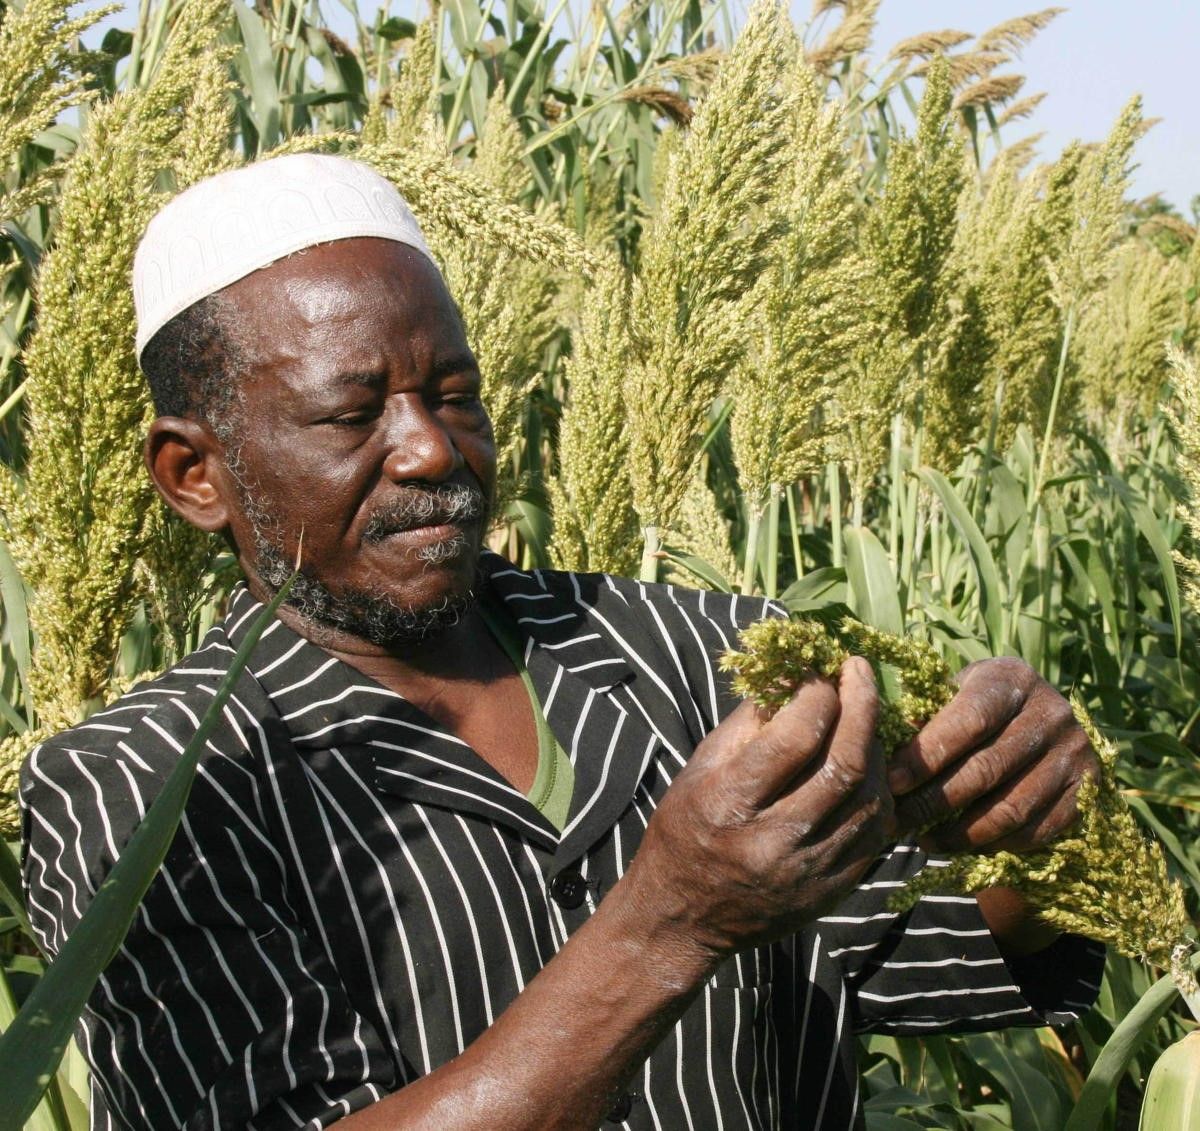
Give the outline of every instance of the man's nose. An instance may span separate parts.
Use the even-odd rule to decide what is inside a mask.
[[[447,429],[426,404],[410,402],[399,406],[385,418],[384,442],[386,446],[383,467],[384,474],[394,481],[422,480],[433,482],[445,481],[465,465],[465,460]]]

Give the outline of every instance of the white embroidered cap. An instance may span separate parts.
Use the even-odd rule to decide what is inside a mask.
[[[406,202],[388,180],[363,164],[332,155],[294,154],[270,159],[213,176],[192,186],[166,204],[151,220],[135,254],[133,284],[137,323],[136,348],[139,359],[146,344],[163,325],[192,304],[260,268],[303,248],[351,237],[379,237],[407,244],[433,260],[419,227]]]

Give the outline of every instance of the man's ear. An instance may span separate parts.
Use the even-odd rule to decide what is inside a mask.
[[[166,504],[191,525],[210,533],[220,533],[228,527],[230,515],[225,492],[227,488],[222,448],[206,424],[186,418],[162,416],[151,423],[144,447],[144,460],[151,479]]]

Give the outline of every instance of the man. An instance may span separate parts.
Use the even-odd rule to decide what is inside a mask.
[[[175,200],[150,225],[135,266],[140,352],[160,413],[146,440],[146,465],[165,501],[192,524],[228,537],[247,576],[222,623],[176,668],[32,753],[23,776],[30,911],[48,950],[60,946],[189,737],[252,620],[301,559],[301,579],[256,649],[202,761],[181,829],[125,943],[94,994],[81,1034],[94,1071],[96,1127],[590,1128],[861,1127],[853,1032],[973,1029],[1065,1019],[1086,1006],[1099,978],[1099,949],[1044,931],[1011,896],[923,900],[906,918],[887,911],[887,898],[924,864],[923,851],[894,837],[937,824],[936,847],[1033,848],[1067,826],[1092,756],[1061,698],[1015,660],[982,664],[886,775],[873,734],[878,702],[868,666],[849,662],[836,685],[813,679],[773,719],[732,700],[713,663],[740,626],[772,611],[762,602],[581,575],[520,571],[482,549],[494,472],[491,432],[459,316],[402,200],[370,170],[337,158],[292,155],[203,182]]]

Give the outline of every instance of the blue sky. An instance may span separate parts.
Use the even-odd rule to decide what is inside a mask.
[[[1045,131],[1040,155],[1050,158],[1074,137],[1095,141],[1106,134],[1126,100],[1137,92],[1144,97],[1146,115],[1163,119],[1140,143],[1135,155],[1140,165],[1134,177],[1134,193],[1143,196],[1158,191],[1191,219],[1190,200],[1200,192],[1200,90],[1195,67],[1200,57],[1200,0],[1076,0],[1024,50],[1017,71],[1028,76],[1024,93],[1046,91],[1048,96],[1029,121],[1010,128],[1009,137]],[[901,39],[921,31],[950,27],[977,34],[1008,18],[1038,9],[1039,4],[1020,0],[883,0],[875,43],[884,50]],[[798,0],[797,16],[805,16],[809,0]]]

